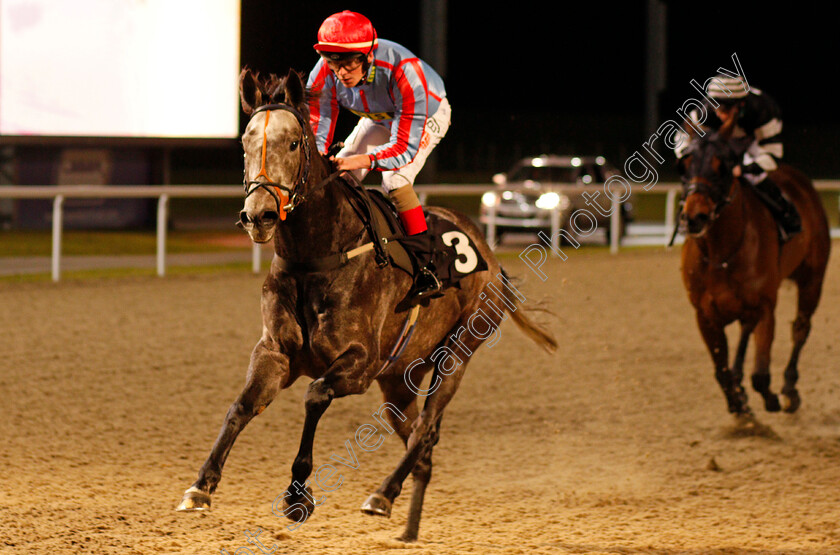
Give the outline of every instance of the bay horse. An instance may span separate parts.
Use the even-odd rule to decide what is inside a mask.
[[[413,281],[407,273],[381,261],[371,244],[376,242],[362,220],[346,180],[331,171],[330,162],[318,152],[308,118],[307,94],[300,76],[292,70],[284,79],[274,75],[264,78],[245,67],[240,76],[241,107],[250,118],[242,137],[246,196],[239,222],[257,244],[273,241],[275,255],[262,288],[263,333],[252,352],[244,389],[231,405],[218,436],[193,485],[187,489],[177,510],[208,510],[227,457],[236,438],[249,421],[269,405],[281,389],[287,388],[304,375],[311,379],[304,400],[305,417],[299,449],[291,467],[292,482],[284,494],[284,516],[299,522],[313,512],[315,505],[307,480],[313,471],[313,446],[317,422],[334,399],[364,392],[376,381],[390,410],[384,411],[383,426],[398,433],[407,448],[398,465],[361,506],[364,513],[388,517],[409,473],[415,482],[402,541],[416,541],[424,496],[432,471],[432,448],[438,440],[442,414],[458,388],[471,355],[489,335],[468,331],[476,329],[476,315],[481,314],[485,331],[510,317],[526,335],[551,353],[557,349],[556,339],[527,316],[515,288],[495,287],[490,280],[508,278],[475,225],[466,216],[441,208],[429,207],[428,213],[454,223],[461,231],[465,249],[477,248],[488,269],[468,274],[456,286],[445,289],[442,296],[417,307],[416,328],[410,338],[405,335],[408,308],[399,308]],[[437,387],[432,391],[410,387],[428,373]],[[441,353],[447,353],[448,366],[433,363]],[[403,342],[402,355],[394,359],[392,346]],[[489,306],[490,290],[502,293]],[[426,397],[421,411],[418,407],[418,397]]]
[[[751,334],[755,333],[755,355],[752,386],[763,398],[765,411],[795,413],[801,402],[797,388],[799,356],[811,329],[811,318],[819,302],[831,244],[826,214],[814,186],[804,174],[784,163],[768,174],[796,206],[802,221],[802,231],[780,244],[776,221],[755,192],[735,175],[748,143],[732,137],[732,125],[724,125],[717,132],[694,138],[687,154],[679,163],[683,178],[683,202],[681,219],[687,233],[681,255],[682,279],[696,313],[697,324],[713,361],[716,379],[725,396],[729,412],[739,417],[753,417],[742,384],[744,359]],[[779,285],[788,278],[797,286],[797,313],[792,325],[793,349],[784,372],[781,400],[770,389],[770,356],[775,327],[775,310]],[[725,327],[737,320],[740,325],[740,339],[730,368]]]

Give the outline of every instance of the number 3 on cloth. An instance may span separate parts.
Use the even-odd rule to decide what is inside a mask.
[[[450,231],[442,234],[441,238],[444,244],[453,247],[457,255],[465,257],[465,260],[457,259],[454,263],[455,270],[463,274],[468,274],[476,268],[478,262],[478,258],[476,253],[470,244],[467,236],[463,233],[459,231]]]

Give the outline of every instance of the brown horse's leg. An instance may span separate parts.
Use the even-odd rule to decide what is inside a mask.
[[[762,316],[757,325],[755,331],[756,343],[755,367],[752,376],[753,388],[762,395],[765,405],[765,409],[770,412],[778,412],[781,408],[778,396],[770,391],[770,361],[771,349],[774,336],[775,324],[774,305],[765,305]]]
[[[729,412],[738,415],[747,415],[751,412],[747,404],[746,394],[740,382],[735,380],[735,376],[728,366],[728,343],[723,327],[712,323],[698,311],[697,320],[699,329],[709,352],[712,358],[715,369],[715,376],[726,398]]]
[[[809,275],[797,278],[798,297],[797,315],[792,325],[793,349],[784,373],[784,385],[782,389],[782,405],[785,412],[793,413],[799,408],[801,401],[796,385],[799,376],[798,371],[798,358],[810,332],[811,326],[811,318],[817,306],[821,295],[822,281],[822,274],[818,280]]]
[[[736,352],[733,362],[732,368],[733,380],[737,383],[741,383],[743,378],[743,370],[746,352],[750,337],[755,327],[755,323],[741,321],[741,333],[738,346]]]
[[[227,457],[237,437],[251,419],[262,412],[273,400],[288,378],[288,358],[279,352],[269,350],[261,341],[257,345],[252,354],[245,387],[229,409],[226,415],[220,432],[212,448],[209,456],[199,471],[198,479],[184,494],[182,501],[178,507],[178,511],[204,510],[210,508],[211,498],[221,478],[221,472]]]

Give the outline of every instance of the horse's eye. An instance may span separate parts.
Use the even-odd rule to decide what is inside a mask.
[[[293,151],[297,149],[299,143],[297,142],[299,141],[293,141],[290,145],[290,151]]]

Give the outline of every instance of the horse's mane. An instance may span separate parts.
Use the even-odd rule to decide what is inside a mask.
[[[240,74],[240,99],[243,110],[247,113],[264,105],[282,103],[294,105],[294,101],[286,98],[286,85],[294,70],[290,71],[289,75],[281,77],[271,72],[267,77],[262,77],[258,71],[254,71],[245,65]],[[308,116],[308,104],[311,98],[317,98],[319,94],[309,89],[305,89],[303,96],[303,106],[295,106],[306,108]],[[302,74],[294,72],[301,83],[305,83]],[[248,100],[249,96],[253,100]]]

